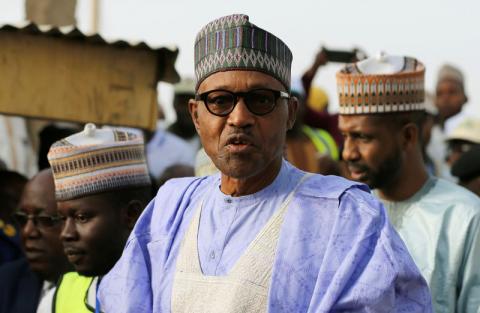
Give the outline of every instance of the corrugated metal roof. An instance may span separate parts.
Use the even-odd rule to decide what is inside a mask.
[[[180,78],[175,68],[175,62],[178,55],[178,48],[162,47],[152,47],[144,42],[140,41],[136,42],[132,41],[118,40],[109,40],[98,34],[86,34],[74,26],[68,26],[58,27],[47,25],[39,25],[29,22],[20,22],[22,23],[0,25],[0,31],[14,31],[28,34],[55,37],[66,39],[76,40],[96,44],[106,45],[121,48],[127,48],[149,50],[158,54],[158,76],[159,74],[158,80],[173,83],[179,82]]]

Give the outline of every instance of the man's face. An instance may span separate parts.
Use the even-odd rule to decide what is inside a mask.
[[[202,101],[190,101],[189,106],[191,114],[205,150],[216,166],[224,175],[239,179],[244,179],[272,171],[280,165],[285,141],[286,132],[294,123],[297,104],[295,99],[278,99],[272,112],[259,116],[249,111],[244,101],[243,97],[239,97],[235,107],[231,113],[224,117],[216,116],[209,112]],[[283,85],[277,80],[268,75],[255,71],[227,71],[213,74],[205,79],[200,85],[197,93],[201,94],[208,91],[219,89],[235,92],[247,92],[254,89],[263,88],[285,91]]]
[[[378,118],[365,115],[352,116],[340,115],[339,120],[339,128],[344,137],[344,147],[342,155],[346,163],[352,179],[358,181],[365,183],[372,189],[378,188],[382,189],[391,184],[398,176],[401,170],[402,164],[402,158],[398,135],[389,127],[385,124],[379,121]]]
[[[177,117],[177,123],[184,129],[189,132],[195,132],[194,126],[188,109],[188,101],[196,96],[189,94],[178,94],[180,95],[175,95],[174,99],[173,104]]]
[[[54,193],[54,187],[53,178],[50,172],[42,172],[30,181],[26,186],[20,201],[19,208],[19,214],[25,215],[34,215],[40,218],[38,219],[36,225],[32,219],[28,220],[21,229],[22,240],[26,256],[33,271],[39,273],[44,279],[51,280],[55,279],[69,267],[68,262],[63,252],[62,244],[60,239],[61,225],[58,219],[51,224],[43,222],[50,217],[57,217],[57,210]]]
[[[72,200],[58,202],[59,213],[65,220],[61,236],[65,253],[77,272],[86,276],[96,276],[106,274],[120,257],[129,232],[122,220],[122,208],[115,207],[106,199],[104,195],[100,194]]]
[[[445,79],[440,81],[437,85],[436,92],[436,97],[435,101],[437,107],[439,111],[440,116],[447,119],[457,114],[461,111],[463,105],[467,100],[463,90],[462,85],[458,82],[453,80]]]

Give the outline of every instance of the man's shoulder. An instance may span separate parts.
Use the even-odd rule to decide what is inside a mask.
[[[476,216],[480,216],[480,198],[465,188],[446,180],[439,178],[435,178],[434,186],[428,191],[423,200],[427,202],[433,202],[433,205],[438,204],[439,209],[458,211],[457,213],[462,213],[463,216],[468,215],[472,217]]]
[[[31,271],[28,262],[24,257],[20,259],[8,262],[0,266],[0,277],[2,281],[8,277],[12,277],[19,278],[17,277],[21,275],[20,273],[30,273]]]
[[[206,188],[212,184],[216,178],[215,176],[207,176],[203,177],[191,177],[177,178],[169,180],[159,189],[157,194],[144,211],[137,222],[130,238],[143,239],[142,241],[151,241],[163,236],[178,225],[182,220],[186,210],[189,208],[191,203],[196,203],[204,193]]]
[[[302,206],[307,206],[313,208],[322,208],[327,205],[329,210],[325,210],[322,214],[341,215],[359,214],[369,219],[374,219],[383,218],[383,211],[379,202],[371,193],[367,185],[336,176],[332,176],[312,175],[312,177],[308,178],[298,190],[297,195],[301,198]]]
[[[191,197],[194,197],[201,193],[208,186],[218,179],[218,175],[211,175],[213,176],[195,177],[188,177],[174,178],[169,180],[159,189],[157,194],[154,200],[162,202],[168,199],[168,200],[181,199],[187,195]]]
[[[348,180],[342,177],[332,175],[328,176],[317,174],[312,174],[299,189],[299,194],[316,198],[339,199],[347,192],[350,192],[355,195],[359,194],[369,194],[369,188],[364,184]]]

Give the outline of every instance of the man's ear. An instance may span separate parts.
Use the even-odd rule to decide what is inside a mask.
[[[198,101],[197,101],[194,99],[190,99],[188,103],[188,108],[193,122],[198,134],[200,134],[200,129],[198,119]]]
[[[135,224],[142,212],[144,207],[140,201],[138,200],[131,200],[125,208],[124,214],[124,218],[125,224],[129,230],[133,229]]]
[[[420,140],[419,135],[420,137],[420,131],[417,125],[416,124],[411,122],[412,123],[408,123],[402,127],[401,133],[402,147],[405,149],[410,149],[414,148],[418,145]]]
[[[288,100],[288,111],[287,130],[293,129],[292,128],[296,120],[297,110],[298,110],[299,102],[297,98],[293,96]]]

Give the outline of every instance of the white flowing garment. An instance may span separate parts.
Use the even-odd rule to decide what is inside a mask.
[[[227,276],[209,276],[203,275],[200,265],[197,240],[202,203],[198,209],[187,231],[178,256],[172,294],[172,313],[240,313],[267,312],[268,294],[278,240],[287,208],[295,192],[296,187],[288,196],[277,212],[273,215],[234,266]],[[308,173],[300,181],[297,186],[308,176]]]

